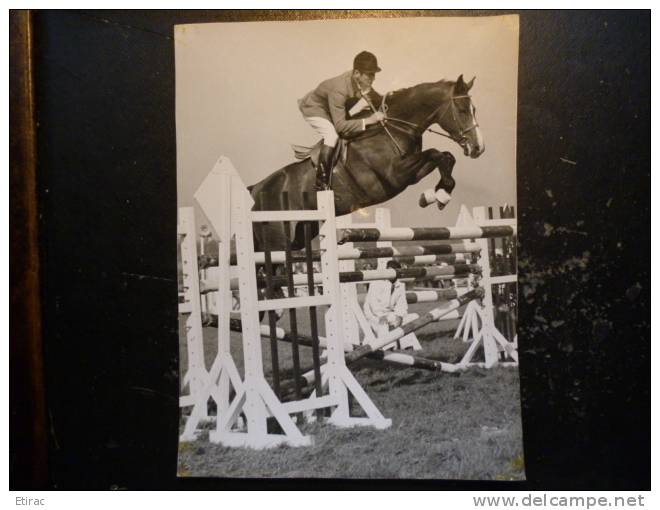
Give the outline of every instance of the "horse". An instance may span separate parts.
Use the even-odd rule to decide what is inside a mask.
[[[466,84],[461,74],[455,82],[442,80],[431,83],[424,83],[387,94],[381,104],[381,108],[386,114],[386,121],[381,125],[374,125],[347,142],[346,156],[337,162],[332,174],[332,188],[334,192],[336,216],[344,215],[359,209],[384,202],[396,196],[437,169],[440,178],[435,190],[442,189],[450,195],[456,184],[452,176],[455,160],[453,154],[432,148],[422,150],[422,135],[436,123],[448,134],[432,131],[456,142],[470,158],[478,158],[485,150],[483,138],[475,115],[476,111],[469,93],[474,83],[475,78]],[[279,169],[261,181],[248,188],[255,202],[254,210],[295,210],[316,208],[315,180],[316,170],[310,157]],[[267,223],[255,233],[255,251],[262,251],[267,244],[269,250],[284,250],[287,244],[285,227],[280,222]],[[291,245],[293,249],[302,249],[304,242],[302,223],[297,223]],[[318,235],[318,225],[314,225],[312,237]]]

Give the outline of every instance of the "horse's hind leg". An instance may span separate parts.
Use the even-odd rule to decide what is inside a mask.
[[[284,250],[286,246],[286,241],[284,237],[287,233],[281,225],[271,224],[271,230],[267,232],[271,241],[275,240],[276,250]],[[304,222],[297,222],[295,229],[294,239],[291,242],[291,250],[296,251],[304,249],[305,243]],[[286,275],[286,268],[284,264],[272,264],[273,276],[282,276]],[[276,286],[273,290],[272,299],[286,298],[283,287]],[[319,226],[317,222],[311,222],[310,240],[316,237],[319,232]],[[278,321],[283,316],[284,310],[275,310]],[[264,319],[265,313],[263,311],[258,313],[260,322]],[[261,289],[260,294],[262,297],[266,295],[266,289]],[[262,270],[265,271],[265,266],[262,266]],[[272,251],[274,246],[270,245]],[[259,267],[256,271],[259,272]]]
[[[269,297],[269,294],[266,288],[259,289],[258,292],[261,298],[274,299],[281,299],[287,297],[284,292],[284,288],[279,286],[274,286]],[[273,264],[271,269],[272,269],[273,276],[285,276],[286,273],[284,264]],[[284,313],[284,309],[277,309],[273,312],[275,313],[276,322],[280,320]],[[264,311],[259,311],[259,320],[261,323],[266,313]],[[263,270],[265,277],[265,266],[260,266],[256,268],[256,270],[259,277],[260,270]]]
[[[294,237],[292,243],[292,250],[300,250],[304,249],[305,245],[305,239],[304,226],[306,222],[299,222],[296,224]],[[319,223],[315,222],[310,222],[311,228],[310,236],[310,240],[315,238],[319,233]]]
[[[281,251],[285,250],[287,243],[287,233],[282,222],[273,222],[269,223],[259,223],[254,225],[254,245],[255,251]],[[274,263],[271,268],[273,277],[283,274],[284,265]],[[275,299],[285,298],[285,296],[281,287],[275,286],[272,294],[270,298]],[[266,269],[265,264],[257,264],[255,270],[258,275],[265,276]],[[260,289],[259,293],[262,298],[267,296],[266,289]],[[266,312],[259,312],[259,320],[262,321]],[[277,320],[281,317],[282,312],[276,310]]]

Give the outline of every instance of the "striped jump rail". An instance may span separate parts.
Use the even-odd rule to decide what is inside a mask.
[[[421,291],[406,291],[406,299],[408,304],[442,301],[450,301],[459,297],[459,292],[454,288],[449,289],[432,289]]]
[[[464,253],[456,253],[458,254],[438,255],[403,256],[394,256],[390,258],[402,264],[410,266],[439,264],[441,263],[450,264],[460,264],[469,263],[471,259],[470,259]],[[377,261],[377,257],[373,259],[363,259],[370,261]]]
[[[476,264],[458,264],[450,266],[417,267],[397,269],[392,268],[373,270],[339,272],[339,283],[358,282],[363,282],[379,280],[408,279],[407,278],[418,280],[432,279],[437,277],[458,278],[481,272],[481,267]],[[217,291],[218,287],[217,283],[204,280],[200,282],[200,294]],[[307,286],[309,283],[307,274],[293,274],[293,286]],[[283,287],[288,285],[288,278],[284,276],[273,276],[271,280],[274,287]],[[260,275],[257,279],[257,286],[264,289],[267,285],[266,278]],[[322,284],[322,273],[314,273],[313,280],[315,285]],[[229,286],[233,291],[238,289],[238,279],[232,278]]]
[[[460,239],[476,239],[510,237],[516,235],[516,227],[509,225],[497,225],[495,226],[472,226],[417,228],[404,227],[378,228],[352,228],[338,229],[337,234],[338,244],[343,244],[347,242],[407,241],[436,241]]]
[[[458,256],[470,253],[479,253],[482,248],[475,242],[461,241],[463,242],[427,245],[419,245],[395,247],[379,247],[357,248],[346,246],[341,246],[337,248],[338,260],[352,260],[386,258],[393,258],[402,262],[411,263],[403,258],[416,257],[429,257],[425,260],[419,259],[415,263],[425,263],[442,262],[453,263],[461,258]],[[205,255],[199,257],[199,268],[204,269],[211,267],[218,266],[218,258],[213,256]],[[284,251],[272,251],[271,256],[271,262],[275,264],[283,264],[286,260]],[[304,251],[292,251],[291,256],[292,262],[301,262],[306,260]],[[255,264],[265,264],[265,254],[258,251],[255,255]],[[315,249],[312,253],[312,260],[318,262],[321,258],[321,252]],[[231,254],[230,265],[236,265],[237,261],[236,254]],[[438,256],[434,261],[430,256]],[[439,257],[446,256],[446,258]]]
[[[397,365],[404,365],[413,368],[417,368],[425,370],[445,372],[452,373],[457,372],[461,369],[456,365],[432,359],[419,356],[403,351],[398,351],[394,350],[390,351],[377,350],[366,355],[367,358],[380,360]]]

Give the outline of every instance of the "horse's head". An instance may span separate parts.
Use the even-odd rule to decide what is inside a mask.
[[[476,110],[472,102],[469,92],[473,85],[475,78],[465,84],[462,74],[456,82],[446,107],[438,109],[434,122],[451,135],[449,136],[462,147],[465,155],[475,159],[485,151],[484,141],[476,117]]]

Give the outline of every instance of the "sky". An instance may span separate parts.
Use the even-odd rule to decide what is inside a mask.
[[[431,133],[424,134],[423,147],[451,151],[457,159],[453,174],[457,184],[450,203],[442,212],[434,206],[423,209],[417,205],[420,192],[437,184],[438,173],[434,172],[381,206],[392,209],[392,226],[445,226],[454,224],[461,204],[472,206],[516,205],[516,125],[518,58],[518,16],[458,17],[272,22],[237,22],[179,25],[175,29],[177,163],[178,206],[195,206],[199,224],[206,222],[192,195],[221,155],[230,159],[247,185],[253,184],[294,160],[291,144],[312,145],[319,137],[303,119],[297,107],[297,100],[324,80],[351,69],[354,56],[364,49],[376,54],[381,69],[373,86],[380,93],[441,79],[456,80],[461,73],[467,81],[477,76],[471,93],[486,146],[484,154],[478,159],[467,158],[455,142]]]

